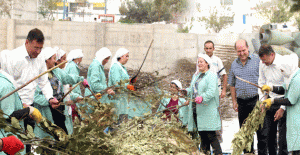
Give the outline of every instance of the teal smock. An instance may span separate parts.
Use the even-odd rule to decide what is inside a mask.
[[[80,72],[80,69],[79,69],[77,64],[73,61],[70,61],[67,65],[65,69],[65,70],[67,74],[71,74],[79,76]],[[80,86],[76,86],[78,87],[74,88],[70,94],[70,97],[72,101],[77,101],[75,100],[79,97],[83,98],[81,94],[81,91]],[[76,84],[75,82],[74,86]]]
[[[196,96],[202,96],[203,100],[201,104],[196,104],[197,121],[198,129],[197,131],[216,131],[221,129],[221,121],[218,109],[219,103],[219,102],[218,79],[216,74],[208,70],[207,72],[203,73],[194,74],[189,88],[187,88],[188,96],[189,98],[194,99],[193,95],[194,91],[193,87],[194,87],[196,81],[200,75],[201,74],[205,74],[201,80],[198,84],[198,95]],[[189,109],[188,116],[189,114],[188,123],[188,131],[195,131],[196,128],[193,117],[192,102],[190,101],[189,105]]]
[[[288,99],[293,106],[286,106],[287,117],[286,118],[287,133],[286,137],[287,141],[287,145],[288,151],[295,151],[300,150],[300,86],[300,70],[298,70],[294,75],[292,78],[288,87],[286,90],[285,98],[289,98]],[[284,87],[286,87],[285,84]]]
[[[48,100],[45,97],[39,87],[37,87],[34,97],[34,107],[38,109],[44,117],[45,117],[50,121],[53,123],[54,123],[52,116],[51,110],[50,109]],[[63,70],[59,68],[57,68],[52,71],[52,72],[59,80],[61,82],[61,86],[60,91],[64,92],[63,91],[63,85],[70,84],[75,84],[81,81],[83,81],[84,78],[79,76],[76,76],[68,74]],[[69,135],[73,133],[73,125],[72,118],[68,113],[67,107],[65,104],[65,108],[64,113],[66,119],[65,121],[65,125],[67,129]],[[34,129],[34,133],[37,137],[42,138],[46,138],[44,137],[49,136],[51,137],[48,133],[44,132],[41,128],[37,127],[37,123],[36,126]]]
[[[178,113],[179,115],[179,119],[182,121],[182,125],[187,125],[188,123],[188,106],[184,106],[180,108],[179,109]],[[161,111],[167,109],[165,108],[170,102],[171,98],[163,98],[160,102],[159,109],[158,107],[157,111]],[[187,101],[184,98],[179,98],[178,102],[178,106],[184,105],[183,104]]]
[[[126,92],[124,93],[116,93],[116,95],[114,95],[114,99],[111,100],[112,103],[115,103],[116,109],[116,113],[119,117],[120,114],[128,114],[128,118],[139,117],[144,116],[145,113],[151,113],[151,107],[148,103],[144,102],[137,98],[133,97],[129,97],[127,93]],[[115,84],[121,80],[129,80],[129,76],[126,69],[121,63],[117,62],[111,66],[109,76],[108,87],[116,85],[117,87],[120,86]],[[129,83],[126,83],[124,87],[126,90]]]
[[[107,88],[107,83],[104,70],[104,67],[98,60],[94,59],[92,63],[90,65],[88,69],[87,78],[88,83],[90,86],[90,88],[95,94]],[[110,101],[108,97],[108,94],[104,94],[100,100],[101,103],[110,103]],[[86,88],[85,91],[85,96],[93,95],[92,94],[88,88]],[[91,98],[95,98],[92,96],[91,96]]]
[[[19,96],[17,92],[13,94],[6,98],[1,101],[0,102],[0,108],[5,114],[10,115],[15,111],[22,109],[23,109],[23,105]],[[15,88],[13,84],[6,76],[1,73],[0,74],[0,84],[1,82],[0,89],[0,97],[2,97],[15,90]],[[5,135],[5,138],[8,134],[12,134],[10,133],[6,133],[2,128],[1,131],[0,138],[4,138]],[[23,129],[25,129],[24,126],[23,121],[20,121],[20,125],[21,125]],[[7,155],[3,152],[0,152],[0,155]],[[8,116],[4,115],[3,116],[4,118],[8,118]],[[25,149],[24,151],[20,153],[23,154],[25,154]]]

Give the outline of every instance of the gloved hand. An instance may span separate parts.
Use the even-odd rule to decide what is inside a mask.
[[[96,96],[98,100],[102,98],[102,94],[101,93],[98,93],[94,95]]]
[[[19,151],[23,149],[24,149],[24,145],[19,139],[14,136],[8,136],[10,137],[5,137],[1,139],[2,141],[2,150],[0,150],[10,155],[14,155],[15,154]]]
[[[132,85],[128,84],[127,87],[128,91],[129,90],[135,91],[135,87]]]
[[[203,99],[203,97],[201,96],[199,96],[195,98],[195,102],[198,104],[202,103]]]
[[[85,88],[89,87],[89,86],[88,82],[85,78],[82,83],[84,87],[87,87]]]
[[[55,104],[53,105],[58,105],[59,103],[59,102],[54,96],[53,98],[49,100],[49,104],[51,105]]]
[[[264,94],[264,92],[268,92],[272,91],[272,86],[264,85],[263,85],[261,90]]]
[[[265,100],[261,103],[264,104],[266,109],[269,109],[274,102],[274,99],[273,98],[269,98]]]
[[[42,116],[39,110],[31,106],[29,106],[30,110],[29,115],[31,115],[36,122],[39,123],[41,121],[42,117]]]
[[[135,79],[130,79],[130,83],[136,83],[137,81],[137,77],[133,78]]]

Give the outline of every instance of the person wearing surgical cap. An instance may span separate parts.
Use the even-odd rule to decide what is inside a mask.
[[[113,95],[116,93],[111,89],[109,89],[104,92],[100,92],[107,88],[107,83],[104,70],[104,67],[107,63],[112,55],[109,49],[105,47],[103,47],[98,51],[96,52],[96,56],[92,63],[90,65],[88,69],[87,78],[87,80],[90,85],[91,90],[96,94],[98,93],[102,94],[104,93],[108,93],[104,95],[103,94],[100,100],[101,103],[110,103],[107,94],[109,95]],[[93,94],[87,89],[85,89],[85,96],[89,96]],[[94,98],[92,95],[91,98]]]
[[[217,140],[216,131],[221,129],[221,122],[219,113],[218,109],[219,103],[218,78],[217,75],[209,70],[211,63],[211,59],[208,55],[204,54],[199,54],[197,62],[198,67],[198,71],[193,75],[192,81],[189,88],[186,89],[187,95],[193,102],[186,101],[185,105],[189,105],[189,110],[188,131],[191,132],[195,131],[198,132],[201,138],[201,143],[200,147],[201,151],[205,153],[205,154],[210,152],[210,146],[212,146],[214,154],[218,155],[222,154],[222,150],[218,138]]]
[[[84,55],[83,54],[81,49],[74,49],[76,50],[71,50],[69,54],[67,55],[67,59],[68,63],[66,66],[65,71],[69,74],[71,74],[79,76],[80,72],[80,70],[78,66],[81,62]],[[81,93],[80,86],[77,86],[77,87],[73,89],[74,90],[70,93],[70,97],[72,101],[76,103],[82,100],[83,98]],[[75,116],[79,117],[75,109],[76,109],[76,105],[74,103],[72,106],[72,117],[74,121]],[[74,86],[73,84],[72,87]]]
[[[123,121],[123,120],[128,118],[130,119],[134,117],[138,117],[145,116],[142,114],[146,113],[151,112],[151,106],[147,103],[145,103],[135,98],[130,98],[130,103],[128,100],[128,95],[125,91],[125,93],[120,93],[115,95],[114,98],[111,102],[117,103],[116,104],[116,113],[119,117],[119,122]],[[126,69],[124,65],[126,64],[129,58],[129,52],[128,50],[124,48],[119,48],[121,49],[118,49],[114,57],[113,57],[109,73],[109,77],[108,86],[119,86],[118,83],[122,80],[129,80],[129,76]],[[128,82],[127,84],[126,82],[124,87],[130,91],[135,91],[135,87],[130,83]]]
[[[65,110],[67,105],[60,105],[60,103],[53,105],[49,105],[45,97],[41,91],[39,87],[38,87],[35,93],[34,100],[34,107],[36,107],[42,114],[45,117],[50,121],[63,129],[67,134],[71,134],[73,130],[72,120],[71,122],[70,119],[72,118],[67,118],[64,116],[68,116],[68,112],[69,111]],[[57,68],[48,73],[48,79],[51,84],[51,86],[53,90],[53,95],[59,100],[61,100],[64,95],[63,87],[61,86],[68,84],[75,84],[79,82],[84,80],[84,78],[79,76],[67,74],[65,71],[59,68]],[[56,50],[50,47],[47,47],[42,50],[42,53],[44,57],[46,63],[47,69],[53,68],[55,66],[56,62]],[[45,138],[46,136],[50,136],[50,135],[39,128],[35,128],[34,131],[35,135],[40,138]]]
[[[58,46],[54,47],[54,49],[56,52],[56,61],[57,63],[55,64],[59,65],[61,63],[66,61],[67,60],[66,56],[66,52],[58,47],[56,47]],[[67,64],[64,64],[59,67],[59,68],[64,69],[66,65]]]
[[[182,123],[183,127],[187,125],[188,117],[187,112],[188,114],[188,107],[186,106],[184,106],[179,109],[177,109],[177,106],[182,106],[187,101],[183,98],[180,98],[179,95],[179,90],[183,89],[182,88],[182,85],[180,81],[176,80],[172,80],[174,81],[171,81],[169,92],[170,92],[170,97],[166,97],[161,100],[160,103],[159,108],[156,110],[159,111],[164,111],[162,112],[166,115],[166,119],[164,120],[169,120],[171,119],[171,115],[172,113],[176,115],[177,114],[179,113],[179,118]],[[177,119],[178,121],[178,118]]]
[[[286,126],[287,130],[286,134],[287,146],[287,151],[292,153],[292,155],[299,155],[300,153],[300,144],[299,146],[300,141],[299,136],[300,138],[300,112],[299,114],[300,108],[300,90],[299,86],[300,80],[300,71],[297,64],[289,67],[284,70],[283,71],[283,75],[285,79],[284,83],[283,84],[279,86],[271,85],[263,85],[262,87],[262,91],[267,92],[272,92],[278,94],[284,95],[284,97],[271,97],[265,100],[264,100],[262,105],[265,105],[265,108],[268,110],[274,106],[285,105],[286,107]]]

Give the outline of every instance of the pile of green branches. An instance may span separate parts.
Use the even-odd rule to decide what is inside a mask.
[[[233,154],[234,155],[238,155],[242,154],[243,150],[246,149],[247,151],[251,151],[251,146],[253,142],[253,137],[256,131],[263,127],[264,119],[266,114],[266,110],[262,111],[262,107],[261,109],[260,107],[262,103],[261,101],[258,101],[252,112],[249,115],[238,132],[234,135],[234,139],[232,140]]]

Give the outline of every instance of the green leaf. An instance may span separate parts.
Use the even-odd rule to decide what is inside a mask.
[[[28,125],[27,126],[27,132],[32,133],[33,133],[33,129],[32,126]]]
[[[16,128],[17,129],[21,129],[19,122],[15,117],[12,117],[11,120],[12,127]]]

